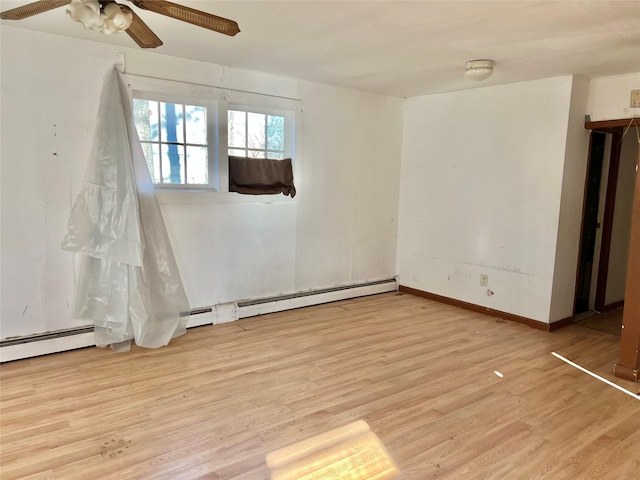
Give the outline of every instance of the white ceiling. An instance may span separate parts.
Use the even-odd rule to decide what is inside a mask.
[[[174,0],[180,4],[236,20],[242,30],[236,37],[229,37],[131,6],[165,43],[156,53],[338,85],[389,95],[404,97],[578,73],[590,78],[640,72],[640,0],[628,1],[455,1],[244,1]],[[135,43],[125,34],[107,36],[88,30],[67,18],[65,6],[21,21],[3,20],[0,24],[135,48]],[[463,77],[465,61],[487,57],[496,61],[495,74],[482,84]],[[7,10],[30,2],[17,0],[1,0],[0,9]]]

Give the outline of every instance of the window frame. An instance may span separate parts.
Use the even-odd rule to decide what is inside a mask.
[[[226,113],[227,123],[229,110],[242,111],[246,113],[255,113],[259,114],[284,117],[284,144],[283,159],[292,158],[293,163],[292,153],[294,142],[294,134],[293,121],[294,111],[276,108],[263,107],[240,103],[228,103]],[[228,146],[227,152],[232,149],[242,149],[237,147]],[[228,141],[228,124],[226,132]],[[265,159],[267,151],[265,144]],[[250,150],[248,146],[244,150]],[[252,158],[260,158],[258,157],[249,157]]]
[[[208,183],[204,184],[195,184],[183,183],[179,184],[165,183],[154,183],[155,188],[159,189],[204,190],[213,190],[218,191],[219,179],[220,150],[218,146],[219,142],[220,130],[217,124],[217,119],[219,116],[219,105],[217,100],[180,95],[134,90],[131,100],[138,99],[157,102],[171,103],[178,105],[191,105],[204,107],[206,111],[207,125],[208,179]],[[161,139],[157,142],[139,141],[142,143],[156,143],[163,145]],[[189,145],[184,137],[184,143],[178,143],[178,145]],[[187,160],[185,156],[185,165]]]
[[[189,203],[194,204],[217,203],[263,203],[298,202],[299,195],[294,199],[281,195],[241,195],[229,191],[228,126],[228,111],[232,105],[237,108],[247,108],[258,113],[285,115],[285,139],[288,149],[285,158],[291,158],[297,186],[300,182],[300,169],[301,145],[299,141],[302,126],[299,116],[302,109],[300,99],[232,89],[219,86],[195,84],[179,81],[124,73],[120,75],[125,83],[131,104],[134,98],[157,99],[166,99],[174,103],[195,104],[206,101],[215,103],[214,116],[208,117],[208,124],[213,117],[217,123],[213,144],[208,137],[209,148],[215,150],[214,162],[218,172],[213,178],[209,176],[209,185],[168,184],[154,183],[158,200],[162,204],[174,204]]]

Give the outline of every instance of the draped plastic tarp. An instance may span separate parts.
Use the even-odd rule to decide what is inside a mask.
[[[140,346],[154,348],[166,345],[173,338],[186,332],[186,316],[180,316],[189,310],[188,303],[134,123],[126,88],[115,68],[105,79],[89,162],[81,190],[74,203],[62,249],[82,254],[82,264],[76,296],[75,317],[93,322],[97,346],[109,345],[118,350],[128,350],[132,339]]]

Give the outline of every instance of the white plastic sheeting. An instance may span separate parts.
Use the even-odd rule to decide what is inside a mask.
[[[61,248],[83,255],[78,288],[76,294],[75,317],[94,322],[96,346],[110,345],[117,350],[128,350],[132,341],[143,347],[154,348],[166,345],[173,338],[186,332],[186,316],[180,316],[190,309],[163,220],[134,123],[126,89],[115,68],[105,79],[90,157],[82,188],[72,208],[66,236]]]

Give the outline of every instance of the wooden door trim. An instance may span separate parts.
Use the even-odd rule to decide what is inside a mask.
[[[640,249],[640,171],[636,175],[635,191],[633,204],[630,242],[625,295],[625,306],[623,316],[623,327],[621,337],[620,358],[618,363],[614,367],[614,374],[621,378],[638,382],[640,366]],[[638,156],[638,165],[640,165],[640,150]]]
[[[597,281],[595,303],[595,310],[599,312],[605,312],[605,299],[608,274],[613,225],[620,157],[622,137],[622,133],[618,127],[613,133],[609,166],[607,180],[607,187],[605,199],[605,206],[602,227],[602,236]]]
[[[640,128],[640,118],[634,118],[619,119],[613,120],[597,121],[593,121],[585,122],[585,129],[589,130],[602,131],[611,133],[612,129],[619,128],[624,128],[628,127],[632,124]]]
[[[587,163],[587,168],[583,190],[582,210],[580,230],[580,240],[578,252],[578,258],[576,270],[575,291],[574,290],[573,308],[572,312],[575,317],[576,311],[576,306],[578,298],[578,292],[580,276],[581,260],[583,248],[583,230],[585,227],[585,215],[587,207],[587,196],[592,164],[592,160],[593,134],[592,130],[589,136],[589,141]]]

